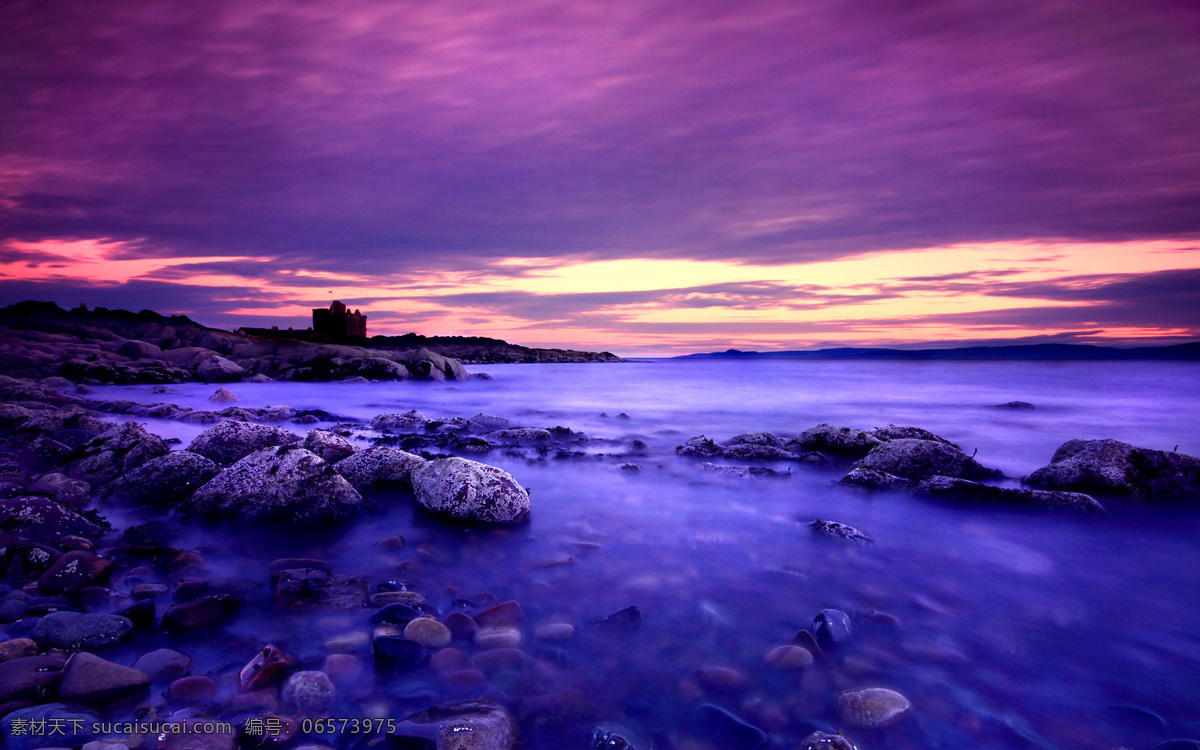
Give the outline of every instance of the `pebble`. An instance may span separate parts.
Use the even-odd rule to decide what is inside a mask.
[[[477,622],[471,617],[465,613],[456,611],[450,613],[445,617],[443,622],[450,631],[453,637],[457,639],[472,640],[479,628]]]
[[[88,652],[78,652],[69,659],[62,672],[62,680],[58,688],[58,696],[65,701],[86,704],[103,702],[144,692],[149,688],[151,681],[147,675],[135,669],[113,663]]]
[[[823,649],[830,649],[846,642],[851,638],[851,624],[849,616],[840,610],[832,609],[824,609],[813,620],[813,631],[817,641]]]
[[[161,682],[168,682],[187,675],[191,669],[193,664],[192,658],[183,652],[168,648],[161,648],[142,655],[133,664],[133,668],[138,670],[148,675],[152,681]]]
[[[270,686],[279,681],[284,673],[292,665],[292,660],[274,644],[267,644],[238,672],[238,687],[241,692],[251,692]]]
[[[524,619],[524,611],[516,601],[510,600],[477,613],[474,618],[479,625],[484,627],[495,626],[512,626],[519,625]]]
[[[436,672],[446,672],[455,670],[461,667],[465,661],[465,657],[463,653],[455,648],[446,648],[439,651],[432,656],[430,661],[430,665]]]
[[[538,627],[534,631],[534,637],[542,640],[553,641],[564,641],[573,637],[575,633],[574,627],[568,623],[548,623]]]
[[[515,668],[525,664],[526,658],[524,652],[516,648],[498,648],[481,652],[473,656],[469,662],[469,666],[474,667],[486,672],[507,668]]]
[[[398,603],[411,604],[424,602],[425,598],[422,594],[412,591],[382,591],[370,596],[368,602],[371,606],[382,607],[391,604]]]
[[[445,684],[451,687],[463,689],[477,686],[486,680],[485,675],[480,671],[473,669],[466,669],[446,673],[442,676]]]
[[[340,653],[356,653],[365,651],[370,648],[372,638],[369,633],[362,631],[356,631],[328,638],[323,645],[330,651]]]
[[[335,702],[337,693],[332,681],[325,672],[314,670],[299,671],[289,677],[282,690],[281,697],[285,703],[295,706],[302,714],[310,716],[323,714]]]
[[[166,693],[167,699],[186,704],[205,704],[215,702],[221,684],[214,678],[207,675],[192,675],[177,679],[169,685]]]
[[[519,647],[523,640],[522,632],[513,627],[488,627],[479,629],[475,634],[474,639],[475,645],[482,649],[513,648]]]
[[[326,656],[322,663],[322,669],[336,686],[349,687],[358,683],[365,670],[365,666],[359,657],[350,654],[334,653]]]
[[[429,656],[428,651],[420,644],[411,640],[396,636],[382,636],[374,639],[373,644],[376,665],[399,671],[409,671],[425,663]]]
[[[797,671],[802,670],[811,665],[814,660],[812,653],[803,647],[792,645],[782,645],[772,649],[766,654],[765,662],[778,669],[786,671]]]
[[[911,710],[911,703],[900,693],[884,688],[866,688],[855,690],[849,690],[842,693],[836,698],[836,705],[839,715],[846,724],[857,727],[871,729],[882,727],[896,722]]]
[[[133,587],[130,593],[133,598],[138,599],[150,599],[165,595],[170,591],[169,587],[163,584],[153,583],[141,583]]]
[[[432,618],[422,617],[410,621],[404,629],[404,637],[417,642],[428,648],[434,649],[447,646],[452,640],[451,631],[443,624]]]
[[[706,666],[696,670],[695,674],[700,683],[711,689],[725,691],[742,691],[750,686],[750,676],[741,670],[720,666]]]
[[[0,642],[0,663],[19,658],[36,655],[38,652],[38,646],[32,639],[26,638],[18,638]]]

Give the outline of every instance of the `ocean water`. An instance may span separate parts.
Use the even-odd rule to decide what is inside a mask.
[[[202,549],[215,582],[245,590],[248,608],[219,640],[187,642],[199,670],[222,674],[245,663],[263,642],[275,642],[318,668],[329,636],[366,629],[364,614],[281,615],[270,610],[266,566],[276,556],[316,556],[373,584],[402,578],[445,613],[458,597],[516,599],[526,611],[523,667],[496,672],[472,689],[453,688],[429,668],[400,676],[372,675],[342,692],[335,716],[401,715],[437,703],[483,694],[504,702],[519,720],[528,748],[590,747],[586,736],[597,725],[624,727],[660,747],[734,747],[696,717],[697,704],[715,703],[767,732],[772,747],[791,748],[820,721],[841,727],[833,701],[842,689],[883,686],[903,693],[914,707],[908,719],[884,730],[845,730],[860,748],[1142,748],[1172,738],[1200,736],[1200,511],[1114,507],[1109,516],[1084,518],[945,506],[898,494],[871,494],[836,486],[845,469],[775,464],[790,475],[776,479],[730,480],[701,470],[674,448],[698,433],[720,440],[755,430],[790,436],[822,422],[859,427],[914,424],[943,435],[1009,477],[1008,484],[1048,462],[1056,446],[1071,438],[1116,438],[1136,445],[1200,455],[1200,366],[1172,363],[653,361],[644,363],[485,366],[495,381],[369,384],[232,384],[241,405],[321,408],[355,420],[416,408],[428,417],[468,417],[483,411],[532,427],[566,426],[594,438],[571,460],[498,450],[478,459],[507,469],[532,492],[532,519],[520,529],[463,532],[416,515],[404,493],[375,498],[381,510],[315,536],[286,528],[252,529],[167,517],[183,543]],[[899,625],[858,625],[851,641],[798,674],[765,665],[764,653],[789,641],[824,608],[891,614]],[[143,387],[98,387],[97,397],[172,402],[205,409],[214,386],[184,385],[163,396]],[[851,524],[878,543],[862,548],[814,537],[803,523],[818,517]],[[631,604],[642,610],[641,628],[616,632],[594,621]],[[539,623],[573,623],[577,635],[562,643],[540,642],[531,633]],[[744,672],[744,684],[720,688],[696,675],[712,665]],[[152,420],[150,430],[186,443],[204,427]],[[397,552],[375,544],[396,533],[409,541]],[[112,509],[117,522],[143,520],[141,512]],[[1033,403],[1034,411],[992,408],[1011,400]]]

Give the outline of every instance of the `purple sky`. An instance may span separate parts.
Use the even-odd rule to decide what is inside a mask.
[[[857,342],[922,338],[907,323],[891,338],[806,314],[802,284],[775,282],[769,267],[965,245],[1173,242],[1174,261],[1095,267],[1095,279],[1049,267],[1039,273],[1029,253],[997,257],[970,272],[1024,267],[1027,276],[1006,286],[979,275],[959,278],[963,294],[1038,304],[913,312],[942,332],[964,325],[956,339],[989,339],[970,319],[1005,326],[995,337],[1108,335],[1176,340],[1200,336],[1197,237],[1200,233],[1200,3],[1184,2],[958,0],[954,2],[528,2],[80,2],[0,0],[0,263],[0,302],[31,298],[187,313],[212,325],[302,323],[302,309],[338,296],[369,311],[379,326],[433,333],[490,332],[527,343],[595,343],[628,336],[630,349],[704,346],[733,340],[763,345],[805,343],[804,332],[828,328],[819,340]],[[523,258],[542,268],[622,259],[704,261],[762,267],[761,277],[681,282],[666,264],[655,284],[529,288],[501,281],[530,275]],[[98,284],[51,249],[54,241],[104,242],[107,260],[183,259]],[[671,339],[678,327],[711,325],[713,314],[691,318],[662,310],[712,309],[723,305],[765,312],[696,337]],[[819,304],[862,305],[845,290],[883,282],[847,273],[813,292]],[[396,291],[420,285],[424,306]]]

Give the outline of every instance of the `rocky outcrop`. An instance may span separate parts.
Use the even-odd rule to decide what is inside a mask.
[[[153,459],[166,454],[169,450],[162,439],[149,433],[139,423],[127,422],[112,427],[86,443],[73,454],[71,459],[59,469],[65,475],[89,482],[94,487],[100,487],[122,475],[139,467]]]
[[[256,451],[273,446],[288,445],[300,442],[301,438],[296,434],[281,428],[241,421],[229,420],[216,425],[197,436],[189,446],[187,450],[205,457],[219,464],[231,464]]]
[[[425,459],[398,449],[385,446],[378,446],[357,453],[338,462],[334,467],[337,472],[347,479],[354,488],[362,494],[373,488],[386,487],[411,487],[412,472],[417,468],[427,463]]]
[[[312,430],[307,434],[301,446],[321,457],[325,461],[332,464],[354,455],[359,449],[348,439],[332,432],[324,430]]]
[[[937,475],[976,480],[1002,476],[1000,472],[984,467],[958,448],[947,443],[930,440],[902,438],[886,441],[872,449],[861,461],[861,467],[909,479],[917,479]]]
[[[127,499],[138,504],[162,507],[176,507],[220,472],[220,466],[204,456],[190,451],[181,450],[171,452],[150,461],[120,477],[106,488],[106,493]]]
[[[26,496],[0,500],[0,530],[15,534],[38,542],[55,545],[65,536],[97,537],[106,530],[97,523],[62,506],[50,499],[42,497]]]
[[[529,494],[509,473],[499,468],[460,458],[454,457],[428,462],[414,469],[412,473],[412,483],[418,505],[430,513],[456,520],[497,524],[519,523],[527,519],[530,512]]]
[[[1098,440],[1070,440],[1056,450],[1050,464],[1035,471],[1023,480],[1026,484],[1039,488],[1124,497],[1151,504],[1166,504],[1200,501],[1200,458],[1180,453],[1135,447],[1112,439]]]
[[[943,476],[934,476],[922,480],[915,485],[912,492],[919,496],[965,505],[987,505],[1078,513],[1104,513],[1104,507],[1090,495],[1076,492],[1035,490],[991,486],[963,479]]]
[[[786,444],[786,448],[794,452],[814,451],[831,455],[842,459],[853,460],[861,459],[882,442],[880,438],[867,432],[847,427],[840,427],[822,423],[816,427],[808,429]]]
[[[311,452],[299,447],[289,445],[268,448],[252,453],[231,466],[204,485],[182,506],[184,510],[213,518],[255,522],[282,521],[291,523],[314,524],[332,522],[347,518],[363,507],[362,497],[332,466]]]

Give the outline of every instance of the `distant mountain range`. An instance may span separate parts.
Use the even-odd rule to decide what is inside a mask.
[[[854,348],[849,347],[811,350],[775,351],[762,352],[731,349],[721,352],[699,353],[679,356],[673,359],[838,359],[843,360],[868,359],[920,360],[1130,360],[1200,361],[1200,341],[1170,346],[1123,348],[1073,344],[1041,344],[924,349]]]

